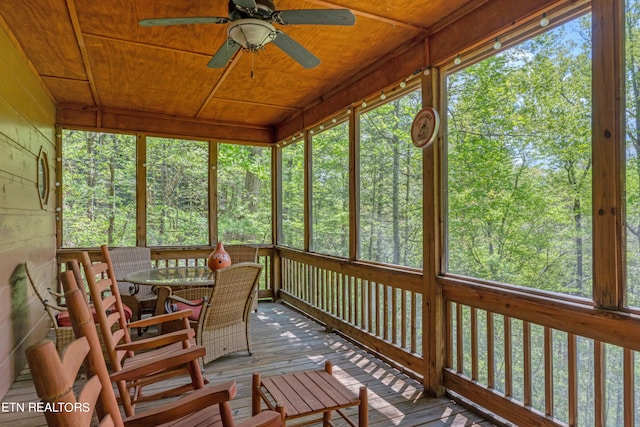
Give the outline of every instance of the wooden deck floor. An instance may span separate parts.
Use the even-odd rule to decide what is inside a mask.
[[[427,426],[491,426],[491,424],[446,398],[432,399],[424,397],[420,383],[406,376],[335,334],[326,332],[322,326],[283,305],[274,303],[261,303],[252,321],[253,355],[249,356],[243,352],[223,357],[208,364],[205,373],[211,384],[234,378],[237,382],[238,394],[231,404],[238,422],[250,417],[250,386],[252,373],[259,371],[265,376],[300,370],[322,369],[325,360],[330,360],[334,366],[334,375],[356,393],[362,384],[369,388],[369,425],[379,427],[404,426],[408,427]],[[46,425],[42,414],[19,410],[18,403],[37,402],[37,397],[27,368],[15,382],[0,406],[0,425],[13,427]],[[338,417],[334,417],[337,426],[347,425]],[[347,413],[355,414],[354,410]]]

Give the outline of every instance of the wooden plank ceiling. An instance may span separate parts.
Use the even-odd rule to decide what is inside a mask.
[[[206,64],[226,38],[227,24],[206,24],[162,27],[140,27],[138,21],[145,18],[196,16],[228,16],[228,2],[220,0],[108,0],[9,0],[0,2],[0,15],[54,98],[59,108],[80,108],[92,111],[125,111],[138,114],[152,114],[197,121],[274,128],[378,60],[391,56],[405,45],[428,35],[431,30],[453,20],[483,4],[487,0],[398,0],[383,2],[364,0],[301,1],[275,0],[276,10],[349,8],[357,18],[353,27],[313,25],[277,26],[322,60],[317,68],[305,69],[271,43],[256,54],[239,52],[225,69],[211,69]]]

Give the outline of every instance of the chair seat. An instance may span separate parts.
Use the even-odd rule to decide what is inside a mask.
[[[59,327],[71,327],[72,325],[71,319],[68,311],[63,311],[57,314],[57,323]],[[129,321],[132,316],[132,310],[128,306],[124,305],[123,307],[125,314],[125,318]],[[98,321],[97,315],[94,307],[91,307],[92,315],[95,323]]]

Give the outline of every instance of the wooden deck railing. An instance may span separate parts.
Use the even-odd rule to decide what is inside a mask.
[[[283,300],[323,322],[331,329],[337,330],[388,359],[406,368],[417,376],[422,376],[422,284],[422,273],[347,261],[343,259],[280,248],[281,268],[281,283],[280,296]]]
[[[214,248],[152,248],[151,253],[152,263],[158,267],[196,265],[206,265],[207,258]],[[269,246],[260,246],[258,254],[258,262],[262,264],[264,268],[260,278],[259,291],[259,299],[274,299],[274,293],[272,284],[274,279],[273,276],[272,260],[273,248]],[[60,271],[64,268],[63,265],[71,259],[79,259],[80,250],[70,249],[58,250],[58,262]],[[92,249],[88,251],[92,260],[101,260],[100,250],[96,249]]]
[[[640,404],[636,403],[640,392],[640,312],[617,312],[599,309],[590,302],[560,295],[519,291],[514,288],[472,282],[460,277],[445,276],[437,279],[442,289],[445,322],[444,339],[445,368],[443,374],[443,385],[451,393],[473,402],[518,425],[565,426],[639,425],[640,421]],[[284,248],[261,247],[259,253],[260,261],[266,266],[260,293],[261,298],[273,298],[278,291],[281,299],[368,348],[417,377],[423,376],[425,367],[422,326],[424,281],[421,272],[357,262]],[[201,249],[152,249],[152,258],[158,266],[203,264],[211,249]],[[59,253],[60,264],[77,255],[78,251],[64,250]],[[100,253],[94,250],[91,254],[97,260]]]
[[[640,370],[640,362],[636,352],[640,350],[640,315],[598,310],[587,302],[581,304],[559,295],[533,295],[511,289],[503,289],[466,282],[461,279],[447,278],[442,280],[449,329],[447,333],[447,366],[444,373],[444,384],[447,389],[475,402],[518,425],[585,426],[632,426],[640,423],[640,411],[634,395],[640,391],[640,379],[635,378]]]
[[[478,405],[518,425],[563,426],[586,425],[592,426],[637,425],[640,421],[640,404],[636,403],[640,388],[640,315],[633,312],[616,312],[598,309],[589,301],[551,294],[518,291],[514,288],[467,282],[463,278],[448,277],[437,279],[443,291],[445,323],[445,368],[442,382],[449,393]],[[422,359],[422,320],[423,277],[418,273],[281,248],[281,297],[287,302],[398,364],[420,374]]]

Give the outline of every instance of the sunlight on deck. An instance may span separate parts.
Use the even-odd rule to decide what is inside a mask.
[[[232,379],[237,382],[238,394],[231,404],[237,422],[250,418],[251,406],[251,377],[254,372],[261,372],[264,376],[277,375],[296,371],[322,369],[325,361],[330,360],[333,365],[333,374],[350,390],[357,393],[360,386],[367,386],[369,393],[369,426],[374,427],[403,426],[408,427],[481,425],[485,427],[490,424],[446,398],[434,399],[425,397],[420,382],[414,380],[335,334],[326,331],[323,326],[280,304],[261,302],[258,313],[253,314],[252,331],[253,353],[240,352],[222,357],[206,365],[205,375],[212,385]],[[15,383],[3,401],[8,402],[38,402],[27,370]],[[45,425],[43,414],[0,413],[0,425],[31,426]],[[144,411],[158,403],[140,404],[137,411]],[[343,420],[334,417],[335,427],[347,427]],[[353,418],[357,412],[356,408],[347,408],[346,413]]]

